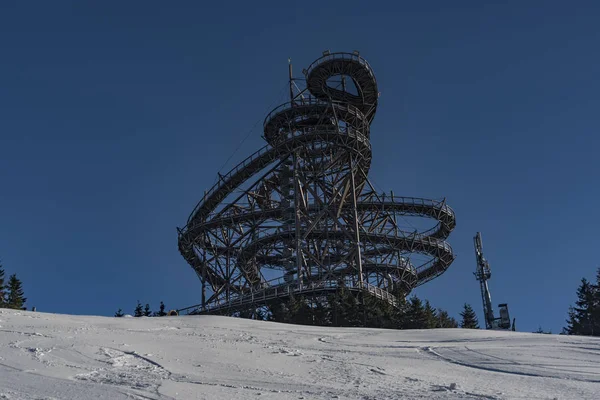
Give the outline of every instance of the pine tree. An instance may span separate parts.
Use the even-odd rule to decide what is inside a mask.
[[[358,326],[359,307],[353,295],[346,288],[341,288],[327,297],[327,301],[329,308],[331,324],[334,326],[344,326],[342,327]]]
[[[573,306],[570,306],[568,312],[567,326],[563,328],[562,333],[568,335],[577,335],[580,330],[580,328],[578,320],[577,315]]]
[[[300,302],[300,300],[296,299],[292,294],[288,300],[286,304],[286,308],[288,312],[288,319],[289,323],[297,324],[298,322],[298,313],[301,307]]]
[[[593,331],[595,336],[600,336],[600,266],[597,271],[596,283],[593,287],[591,314],[593,322]]]
[[[150,305],[147,303],[145,306],[144,310],[143,315],[147,317],[151,317],[152,315],[152,311],[150,309]]]
[[[8,291],[7,296],[7,301],[8,308],[18,309],[22,309],[26,301],[22,287],[22,283],[16,276],[16,274],[12,274],[9,279],[7,287]]]
[[[247,319],[252,319],[252,318],[254,314],[254,309],[252,308],[247,308],[233,313],[232,316]]]
[[[140,317],[144,315],[143,309],[141,304],[138,299],[137,305],[134,311],[134,317]]]
[[[379,299],[373,296],[365,296],[364,299],[365,326],[372,328],[382,328],[387,326],[391,317],[389,308],[390,306],[388,302]]]
[[[329,319],[331,323],[332,326],[339,326],[338,323],[338,315],[340,312],[340,308],[339,303],[335,294],[329,294],[327,297],[327,306],[329,314]]]
[[[362,314],[357,300],[349,290],[342,288],[338,293],[337,297],[338,315],[338,326],[347,327],[354,327],[362,325]]]
[[[293,296],[291,296],[286,305],[288,311],[289,317],[289,322],[294,324],[311,325],[313,324],[313,313],[312,309],[309,305],[304,297],[297,298]]]
[[[427,316],[422,301],[416,296],[412,296],[409,301],[407,311],[405,316],[404,325],[405,329],[427,329]]]
[[[458,323],[454,318],[449,316],[448,312],[444,310],[440,309],[438,309],[438,322],[437,327],[442,328],[458,328]]]
[[[330,314],[330,308],[325,304],[321,300],[317,299],[314,306],[313,310],[314,320],[314,325],[321,326],[327,326],[331,325]]]
[[[117,317],[123,317],[124,315],[124,313],[123,313],[121,308],[119,308],[117,312],[116,312],[114,316]]]
[[[0,262],[0,308],[2,308],[6,307],[6,295],[4,278],[5,274],[2,264]]]
[[[599,322],[595,321],[595,316],[598,312],[598,307],[596,304],[597,289],[584,278],[582,278],[581,283],[577,290],[577,300],[574,307],[569,307],[569,318],[567,321],[567,327],[563,330],[570,335],[582,335],[589,336],[600,335],[600,331],[596,330]]]
[[[6,301],[8,308],[13,308],[18,310],[22,309],[25,304],[27,300],[24,296],[23,289],[23,285],[19,279],[18,279],[16,274],[12,274],[8,280],[8,285],[6,286],[8,290],[6,297]]]
[[[479,326],[477,316],[472,308],[469,304],[465,303],[464,306],[464,311],[460,313],[462,320],[460,326],[461,328],[470,329],[480,329]]]
[[[269,312],[267,316],[267,320],[276,322],[280,322],[285,323],[290,322],[289,315],[288,311],[284,303],[278,302],[269,307]]]
[[[448,321],[449,328],[459,328],[459,324],[458,322],[454,317],[450,317]]]
[[[165,316],[166,314],[165,310],[165,306],[162,300],[160,303],[159,312],[159,314],[157,315],[161,316]]]
[[[426,300],[424,309],[425,319],[425,327],[428,329],[438,328],[439,323],[437,314],[436,309],[431,306],[429,300]]]
[[[407,329],[408,323],[409,305],[409,301],[407,301],[406,297],[402,296],[397,298],[399,302],[398,307],[393,309],[391,317],[391,323],[393,324],[392,328],[397,329]]]

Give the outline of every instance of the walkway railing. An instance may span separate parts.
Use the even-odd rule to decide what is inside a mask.
[[[398,300],[394,295],[383,289],[366,282],[362,283],[344,282],[351,284],[342,286],[337,278],[336,280],[326,280],[315,282],[300,286],[296,283],[280,283],[276,285],[266,287],[257,291],[254,290],[247,294],[240,294],[227,300],[223,299],[219,299],[202,309],[202,305],[196,305],[177,310],[179,313],[186,312],[186,314],[209,313],[225,309],[240,307],[253,304],[265,303],[276,298],[287,297],[291,295],[300,295],[317,291],[330,290],[336,290],[340,288],[345,288],[351,290],[362,290],[381,300],[386,302],[395,307],[398,307]],[[281,282],[283,278],[279,278],[275,280],[267,282],[263,282],[264,285],[274,281]]]

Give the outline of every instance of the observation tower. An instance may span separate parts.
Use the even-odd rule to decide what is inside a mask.
[[[379,93],[373,69],[359,53],[331,53],[327,51],[302,72],[303,78],[293,78],[290,64],[290,101],[277,107],[268,114],[263,125],[265,146],[243,160],[207,191],[192,212],[183,228],[178,228],[178,245],[180,253],[194,270],[202,283],[202,303],[179,311],[189,313],[218,313],[264,306],[288,300],[290,296],[324,296],[343,287],[351,292],[374,296],[393,305],[397,305],[397,296],[407,296],[412,289],[441,275],[455,260],[451,246],[445,241],[455,226],[455,214],[445,201],[398,196],[377,191],[368,178],[371,161],[370,127],[377,110]],[[429,219],[429,227],[422,229],[404,226],[407,219]]]

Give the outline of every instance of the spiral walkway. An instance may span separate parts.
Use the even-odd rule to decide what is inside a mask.
[[[344,287],[352,291],[363,292],[393,304],[397,304],[392,292],[408,294],[412,289],[442,274],[454,260],[452,249],[445,241],[456,225],[454,211],[443,201],[397,196],[375,192],[367,176],[371,164],[370,125],[376,113],[379,94],[374,73],[366,60],[355,53],[332,53],[319,58],[304,71],[305,89],[301,90],[288,102],[274,109],[264,120],[264,134],[267,144],[220,178],[193,210],[184,228],[179,229],[179,251],[203,282],[202,303],[179,311],[193,313],[210,313],[235,308],[241,309],[283,301],[294,295],[320,296]],[[403,229],[398,222],[408,218],[421,217],[435,221],[428,230]],[[331,84],[340,78],[353,84],[356,92]]]

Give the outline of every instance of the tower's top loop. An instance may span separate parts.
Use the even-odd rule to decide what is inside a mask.
[[[304,71],[307,83],[307,88],[311,94],[321,100],[336,101],[350,104],[360,109],[365,116],[367,116],[369,123],[373,120],[377,106],[379,94],[374,73],[369,63],[357,53],[336,52],[325,55],[316,60]],[[329,86],[326,81],[335,76],[346,76],[351,79],[356,87],[358,93],[355,94]]]

